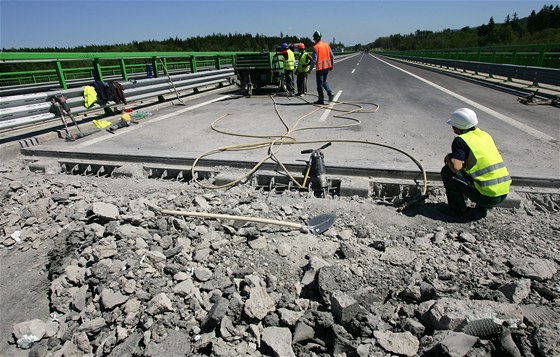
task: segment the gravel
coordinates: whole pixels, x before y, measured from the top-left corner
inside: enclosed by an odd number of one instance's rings
[[[434,215],[436,206],[446,199],[440,195],[431,195],[428,202],[400,214],[389,202],[354,197],[319,199],[295,192],[271,193],[240,185],[226,191],[209,191],[190,184],[139,178],[111,178],[32,173],[20,158],[0,166],[0,232],[2,339],[0,355],[54,356],[271,356],[383,356],[387,355],[518,356],[560,356],[559,244],[560,240],[559,194],[524,194],[520,209],[494,209],[483,219],[466,223],[449,221]],[[153,206],[169,209],[251,216],[299,223],[322,213],[337,212],[337,222],[319,237],[282,226],[166,215],[153,211]]]

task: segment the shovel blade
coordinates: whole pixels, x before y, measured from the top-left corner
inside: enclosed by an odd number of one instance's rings
[[[303,226],[315,235],[319,235],[329,229],[334,223],[336,219],[336,213],[328,213],[326,214],[322,214],[316,217],[307,220]]]

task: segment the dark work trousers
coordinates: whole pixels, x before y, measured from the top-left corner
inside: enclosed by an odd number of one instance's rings
[[[327,82],[327,78],[329,71],[329,69],[325,69],[316,72],[317,89],[318,95],[318,100],[320,101],[324,101],[324,95],[323,88],[326,90],[328,95],[332,97],[332,92]]]
[[[300,94],[306,94],[307,90],[307,72],[298,72],[297,75],[297,93]]]
[[[454,178],[454,174],[446,164],[441,171],[441,175],[446,191],[447,198],[449,206],[454,209],[459,211],[463,211],[467,209],[465,199],[466,196],[479,207],[488,209],[502,202],[506,199],[507,195],[508,194],[496,197],[491,197],[481,194],[472,183],[464,183]],[[468,180],[467,175],[462,179]]]
[[[286,90],[290,93],[294,93],[295,91],[294,87],[293,70],[284,70],[285,74]]]

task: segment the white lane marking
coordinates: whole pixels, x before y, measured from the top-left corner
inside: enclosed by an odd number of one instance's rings
[[[142,122],[141,125],[130,126],[126,130],[118,131],[115,134],[102,136],[80,143],[73,147],[81,148],[121,135],[126,134],[141,127],[145,127],[146,125],[161,121],[175,116],[201,107],[230,97],[230,95],[226,95],[195,105],[179,110],[173,112],[156,118],[147,120],[146,123]]]
[[[329,114],[330,114],[331,110],[332,109],[329,109],[333,107],[332,103],[324,112],[321,117],[320,116],[319,122],[324,122]],[[339,91],[338,91],[333,100],[334,102],[338,101],[338,100],[341,95],[343,91],[341,90]]]
[[[353,69],[351,73],[352,74],[357,70],[355,69]]]
[[[522,131],[539,139],[550,141],[556,141],[556,139],[514,119],[476,102],[427,80],[423,78],[398,67],[372,55],[372,57],[411,76],[416,78],[425,83],[470,105],[481,110],[494,117]]]

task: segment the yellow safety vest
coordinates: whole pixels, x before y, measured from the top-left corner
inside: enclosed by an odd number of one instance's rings
[[[90,108],[97,100],[97,92],[96,92],[94,87],[90,86],[84,86],[84,91],[83,95],[84,99],[84,105],[86,108]]]
[[[287,48],[286,53],[288,57],[287,59],[284,59],[284,70],[289,70],[293,71],[295,67],[295,57],[294,52]]]
[[[310,58],[308,53],[307,52],[303,52],[300,57],[299,59],[297,71],[300,73],[305,73],[310,71]]]
[[[474,167],[463,170],[473,178],[475,186],[481,194],[491,197],[498,197],[509,193],[509,188],[512,181],[504,162],[491,136],[478,128],[460,135],[459,135],[469,147],[476,160]]]

